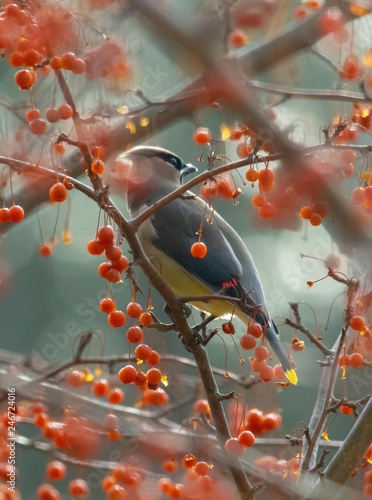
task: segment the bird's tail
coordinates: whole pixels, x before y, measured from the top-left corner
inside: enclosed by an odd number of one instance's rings
[[[266,334],[269,343],[279,360],[284,370],[285,374],[287,378],[292,384],[297,385],[298,381],[297,375],[295,370],[291,364],[289,360],[288,355],[286,354],[280,341],[278,332],[276,327],[274,323],[272,323]]]

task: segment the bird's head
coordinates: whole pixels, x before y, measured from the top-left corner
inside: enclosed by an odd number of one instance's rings
[[[159,199],[180,186],[184,177],[188,174],[197,171],[196,167],[190,164],[186,164],[178,156],[171,152],[162,148],[145,146],[139,146],[131,149],[120,155],[115,161],[111,169],[110,174],[109,183],[111,191],[117,193],[126,193],[129,207],[130,208],[142,203],[154,195]]]

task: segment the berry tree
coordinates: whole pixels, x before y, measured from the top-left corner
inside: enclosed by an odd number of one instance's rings
[[[164,0],[30,0],[0,3],[1,132],[0,141],[1,184],[0,231],[2,237],[0,279],[2,329],[1,374],[0,499],[45,499],[71,498],[157,500],[287,498],[372,497],[371,305],[372,195],[371,143],[372,117],[372,41],[370,29],[372,6],[371,0],[168,1]],[[291,385],[267,344],[264,326],[254,320],[244,329],[235,316],[212,321],[194,310],[187,317],[184,299],[173,293],[139,244],[137,232],[157,206],[131,220],[125,208],[126,164],[119,154],[144,142],[163,146],[199,166],[199,173],[162,201],[164,205],[191,189],[209,203],[212,215],[203,221],[189,250],[194,259],[205,259],[209,249],[203,240],[203,224],[213,224],[213,210],[218,208],[253,248],[271,311],[299,377],[299,385]]]

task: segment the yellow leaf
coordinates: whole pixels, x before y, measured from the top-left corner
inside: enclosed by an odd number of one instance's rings
[[[326,441],[330,442],[330,440],[328,436],[328,432],[326,431],[325,430],[322,434],[322,436]]]

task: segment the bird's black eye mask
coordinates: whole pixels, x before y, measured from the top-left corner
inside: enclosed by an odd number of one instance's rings
[[[159,153],[158,156],[164,160],[167,163],[175,168],[180,172],[180,179],[182,183],[184,177],[190,173],[197,171],[197,169],[194,165],[190,164],[186,164],[178,157],[169,153],[165,152],[166,153]]]

